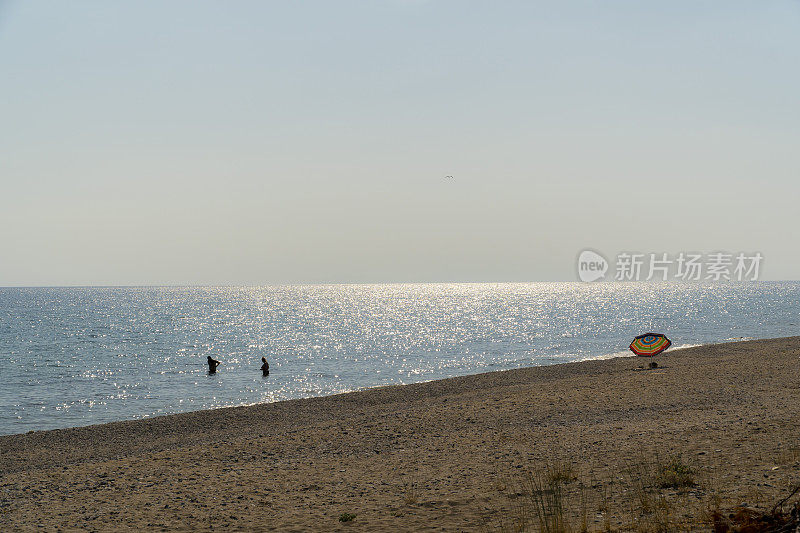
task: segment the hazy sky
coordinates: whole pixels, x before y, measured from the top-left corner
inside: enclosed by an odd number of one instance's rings
[[[291,282],[476,281],[573,280],[576,254],[586,246],[604,252],[761,251],[765,278],[800,279],[800,252],[794,244],[800,217],[800,1],[601,1],[501,2],[384,0],[296,2],[236,1],[0,1],[0,285],[129,284],[261,284]]]

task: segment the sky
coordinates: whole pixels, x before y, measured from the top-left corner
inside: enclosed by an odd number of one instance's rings
[[[791,244],[800,216],[800,3],[796,1],[495,1],[436,0],[302,1],[0,1],[0,285],[256,285],[288,283],[472,282],[574,280],[576,255],[587,247],[612,257],[619,252],[761,252],[763,279],[800,279],[800,250]]]

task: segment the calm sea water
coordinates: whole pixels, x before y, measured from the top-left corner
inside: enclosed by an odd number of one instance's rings
[[[800,283],[794,282],[709,285],[628,283],[434,284],[283,286],[248,288],[0,288],[0,357],[2,376],[0,391],[0,434],[84,425],[194,410],[333,394],[382,385],[409,383],[482,372],[623,355],[632,336],[649,331],[665,332],[676,347],[733,340],[797,335],[800,321]],[[207,375],[206,355],[224,362],[216,375]],[[259,369],[262,355],[271,363],[271,375],[263,379]]]

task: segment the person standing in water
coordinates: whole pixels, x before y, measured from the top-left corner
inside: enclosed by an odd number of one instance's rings
[[[207,356],[207,361],[209,368],[208,374],[215,374],[216,372],[216,368],[220,363],[220,361],[216,360],[214,360],[211,356]]]
[[[269,375],[269,365],[266,360],[265,357],[262,357],[262,367],[261,365],[262,375],[265,377]]]

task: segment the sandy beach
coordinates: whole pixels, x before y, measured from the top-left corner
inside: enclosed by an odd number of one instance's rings
[[[650,362],[642,358],[617,358],[476,375],[420,384],[375,389],[335,396],[182,414],[128,422],[0,437],[0,530],[214,530],[349,531],[492,530],[519,517],[527,473],[562,472],[568,518],[586,521],[590,530],[643,528],[658,515],[643,515],[634,486],[645,470],[677,457],[691,474],[690,483],[653,494],[681,529],[709,530],[701,515],[711,505],[769,507],[800,481],[800,337],[674,349],[657,358],[659,369],[638,369]]]

